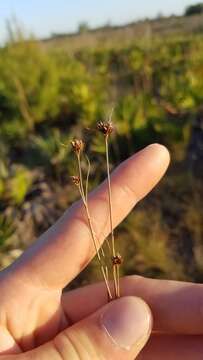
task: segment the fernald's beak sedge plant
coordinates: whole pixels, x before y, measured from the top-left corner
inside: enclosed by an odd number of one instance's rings
[[[75,139],[71,141],[71,145],[77,161],[78,174],[71,177],[72,182],[78,189],[86,212],[88,225],[93,243],[100,268],[102,276],[104,280],[106,287],[108,297],[109,301],[120,297],[120,267],[122,263],[122,259],[121,255],[117,253],[115,244],[115,240],[113,228],[113,213],[112,200],[111,183],[109,159],[109,138],[114,129],[112,122],[110,120],[106,122],[97,122],[97,130],[101,132],[104,137],[105,146],[106,162],[107,175],[108,193],[108,209],[111,238],[111,245],[107,238],[106,240],[108,247],[108,251],[109,255],[106,254],[103,245],[101,245],[99,240],[94,230],[92,219],[89,208],[88,199],[88,185],[91,165],[88,157],[85,153],[85,144],[83,140],[79,139]],[[87,164],[87,172],[85,182],[83,178],[83,173],[81,163],[82,156],[85,156]],[[111,268],[112,276],[110,276],[110,272],[108,266],[109,260],[108,256],[110,256],[111,264]],[[111,278],[113,278],[113,282],[114,288],[111,288]]]
[[[109,137],[113,131],[115,129],[114,128],[112,123],[110,119],[108,122],[100,122],[97,124],[97,128],[104,136],[105,142],[106,164],[107,173],[108,189],[109,214],[110,223],[111,237],[111,257],[113,273],[114,286],[114,290],[115,296],[116,298],[120,297],[120,266],[122,262],[122,259],[120,255],[116,252],[115,241],[113,226],[113,213],[112,204],[111,183],[110,173],[109,158]]]
[[[88,165],[88,169],[87,173],[85,187],[84,184],[81,165],[81,154],[83,154],[85,145],[83,141],[76,139],[71,142],[72,148],[76,156],[78,168],[78,176],[72,176],[71,178],[74,184],[78,187],[79,191],[81,197],[86,211],[88,223],[92,239],[101,270],[102,275],[104,279],[106,286],[109,300],[113,299],[111,292],[109,281],[109,277],[108,268],[104,261],[105,257],[105,254],[102,246],[100,246],[98,238],[97,238],[94,230],[90,213],[88,203],[88,185],[90,170],[90,163],[89,159],[86,154],[86,158]]]

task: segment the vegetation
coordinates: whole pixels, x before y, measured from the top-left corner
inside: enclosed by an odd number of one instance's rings
[[[89,27],[88,23],[85,22],[81,22],[78,27],[78,32],[81,33],[85,33],[89,31]]]
[[[110,109],[115,106],[114,119],[118,134],[113,136],[110,148],[110,158],[113,164],[117,164],[135,151],[152,142],[160,142],[169,147],[172,155],[172,164],[166,177],[155,191],[141,203],[122,226],[117,234],[122,253],[126,258],[121,271],[125,274],[136,273],[163,278],[173,278],[199,281],[203,281],[203,247],[201,217],[201,204],[202,190],[200,174],[202,170],[201,155],[202,141],[203,87],[202,83],[203,69],[203,35],[199,33],[190,35],[176,35],[135,40],[118,47],[113,44],[107,47],[84,48],[75,52],[53,47],[48,48],[33,39],[24,40],[23,36],[12,37],[5,47],[0,49],[0,208],[1,212],[0,225],[0,261],[3,267],[6,258],[15,249],[23,249],[51,224],[77,196],[69,182],[69,175],[73,174],[74,161],[69,148],[60,147],[60,144],[69,142],[73,135],[87,139],[90,134],[85,130],[81,133],[83,128],[94,127],[97,121],[105,119]],[[92,152],[92,171],[90,175],[90,189],[105,177],[105,150],[104,141],[99,137],[95,137],[87,150]],[[87,268],[75,283],[93,280],[99,271],[94,261],[91,268]],[[98,159],[97,152],[104,154]]]
[[[186,17],[187,16],[191,16],[196,14],[200,14],[203,13],[203,3],[199,3],[199,4],[192,5],[187,7],[187,8],[185,12]]]

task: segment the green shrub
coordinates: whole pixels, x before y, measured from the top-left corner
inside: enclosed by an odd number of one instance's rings
[[[4,246],[2,245],[5,245],[6,241],[10,238],[14,231],[14,227],[11,220],[1,215],[0,216],[0,248]]]
[[[200,4],[191,5],[186,8],[185,12],[185,16],[189,16],[203,13],[203,3],[198,3]]]
[[[6,47],[0,52],[0,71],[1,75],[0,84],[0,100],[2,103],[4,108],[4,112],[0,114],[2,121],[9,121],[6,119],[19,118],[22,124],[25,123],[26,127],[30,130],[34,129],[35,124],[46,120],[55,116],[59,112],[58,105],[59,99],[58,95],[59,89],[59,73],[56,62],[53,57],[50,56],[45,52],[40,44],[33,40],[26,40],[28,41],[19,40],[16,44],[8,43]]]
[[[13,166],[11,173],[8,179],[7,178],[6,191],[6,197],[10,200],[12,204],[19,205],[21,205],[24,200],[26,195],[31,187],[32,183],[32,176],[30,172],[25,167],[21,166]]]
[[[122,252],[124,252],[124,258],[126,255],[126,262],[124,262],[124,269],[127,274],[131,273],[135,273],[162,278],[172,277],[173,278],[184,278],[182,262],[177,263],[175,260],[175,255],[170,247],[169,232],[161,217],[161,213],[157,210],[139,210],[133,214],[132,213],[124,225],[126,233],[123,240],[121,235],[119,239],[121,243]]]

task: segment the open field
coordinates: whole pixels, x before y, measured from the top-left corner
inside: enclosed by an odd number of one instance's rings
[[[114,104],[114,116],[117,132],[111,143],[111,162],[113,167],[142,147],[153,142],[160,142],[168,146],[171,153],[172,163],[168,172],[161,184],[140,204],[116,232],[121,252],[126,260],[122,270],[124,274],[136,273],[161,278],[172,278],[199,281],[203,280],[202,191],[203,157],[202,153],[203,135],[203,41],[202,25],[203,15],[198,17],[161,19],[150,22],[146,21],[115,29],[103,29],[73,36],[61,36],[41,43],[32,39],[25,41],[23,37],[13,33],[10,41],[5,48],[0,49],[0,261],[1,268],[6,266],[58,218],[77,196],[69,180],[69,176],[74,174],[73,158],[69,149],[62,148],[60,143],[69,142],[73,136],[84,136],[88,143],[87,149],[92,161],[92,170],[90,179],[91,187],[96,186],[105,176],[104,148],[100,138],[89,134],[84,128],[94,128],[97,121],[105,118]],[[93,281],[98,274],[95,262],[74,283]]]
[[[65,34],[53,35],[51,38],[44,41],[48,48],[53,47],[59,49],[65,49],[69,51],[77,51],[84,48],[101,47],[112,47],[110,46],[119,47],[126,46],[135,41],[144,40],[153,41],[154,38],[175,35],[189,35],[203,32],[203,14],[197,15],[186,17],[182,17],[172,16],[168,18],[160,18],[153,20],[145,20],[122,26],[105,26],[99,29],[87,31],[83,33],[71,34]]]

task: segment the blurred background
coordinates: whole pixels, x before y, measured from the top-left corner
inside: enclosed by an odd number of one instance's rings
[[[69,176],[75,174],[75,163],[70,147],[64,148],[59,143],[68,143],[75,136],[85,138],[92,165],[90,180],[90,188],[94,187],[105,178],[105,162],[103,138],[95,133],[86,131],[88,127],[95,128],[96,121],[105,120],[113,105],[115,109],[113,119],[117,130],[111,141],[110,154],[112,168],[136,151],[153,142],[160,142],[170,149],[172,161],[167,174],[155,190],[143,200],[116,231],[118,246],[124,258],[122,273],[203,282],[203,230],[202,211],[203,189],[202,185],[203,165],[203,4],[198,4],[194,1],[174,0],[143,2],[131,0],[105,0],[101,2],[76,0],[72,3],[64,0],[25,1],[9,0],[0,4],[0,242],[0,268],[4,268],[17,257],[44,231],[49,227],[78,196],[77,191],[69,181]],[[95,260],[74,282],[72,286],[97,280],[99,271]]]

